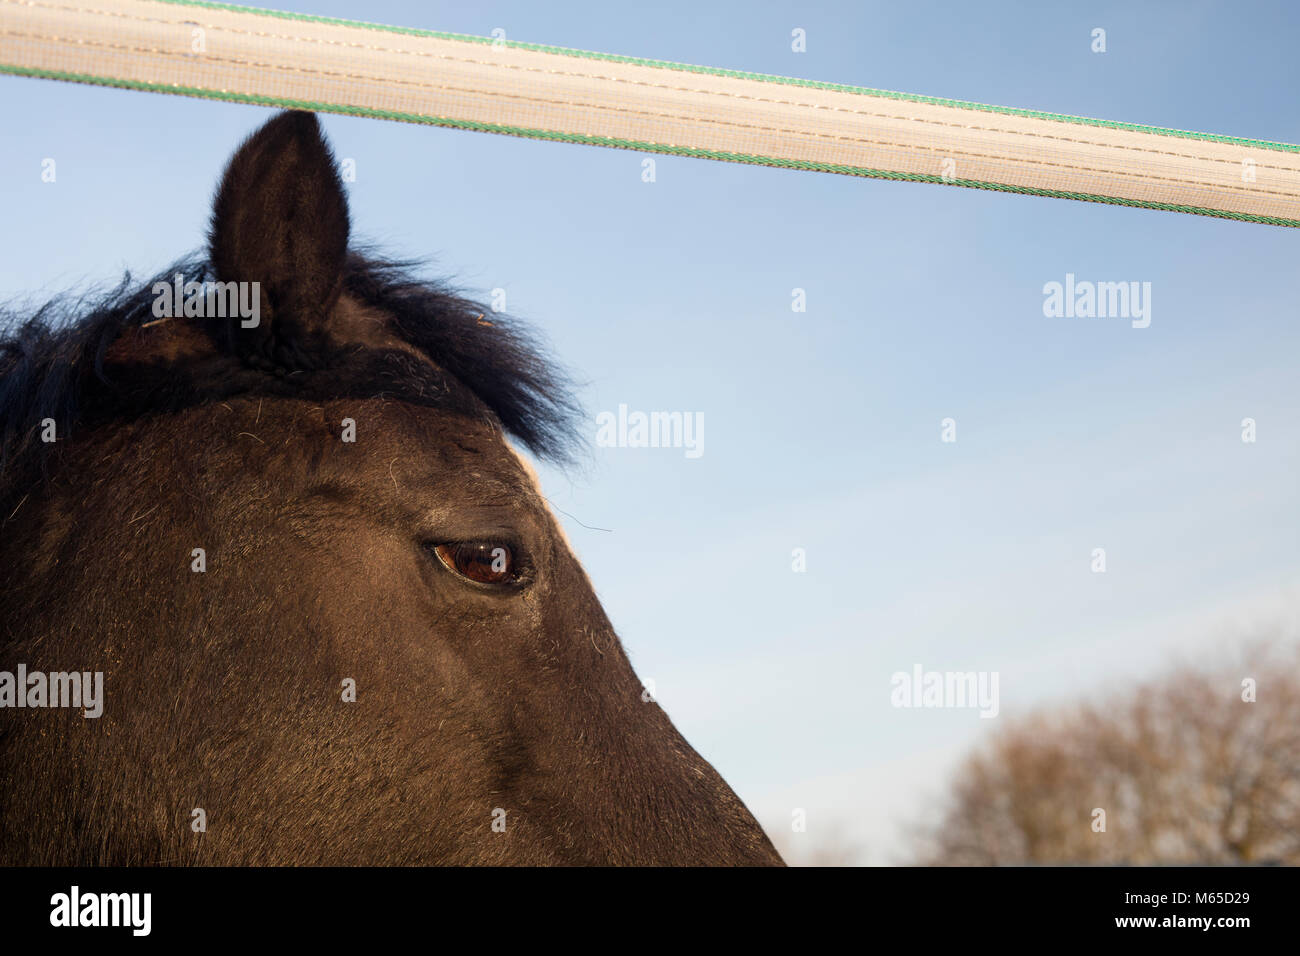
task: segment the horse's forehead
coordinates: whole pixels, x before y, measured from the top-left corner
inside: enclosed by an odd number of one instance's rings
[[[552,524],[564,545],[573,554],[577,555],[563,525],[555,515],[549,499],[542,492],[540,477],[532,464],[525,455],[518,450],[508,440],[502,439],[507,450],[514,459],[528,483],[529,489],[552,520]]]
[[[195,453],[206,461],[216,442],[224,448],[221,458],[229,469],[243,472],[269,470],[283,480],[313,482],[338,479],[348,483],[396,483],[399,491],[436,488],[451,482],[474,490],[479,498],[533,497],[538,482],[530,464],[512,448],[498,424],[484,417],[436,405],[421,405],[383,396],[316,399],[254,393],[235,396],[182,413],[184,417],[174,428],[177,435],[206,436],[205,440],[188,442]]]
[[[349,454],[365,441],[374,445],[366,466],[385,480],[393,479],[433,487],[449,479],[463,482],[466,477],[483,497],[524,497],[545,505],[538,477],[527,458],[516,450],[497,424],[452,410],[378,398],[331,403],[326,417],[356,421],[356,440],[344,453]]]

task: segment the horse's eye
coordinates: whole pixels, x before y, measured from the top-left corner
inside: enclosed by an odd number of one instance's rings
[[[434,550],[442,564],[450,570],[472,581],[487,584],[503,584],[514,583],[519,577],[519,569],[512,549],[504,544],[489,542],[466,542],[462,543],[435,545]]]

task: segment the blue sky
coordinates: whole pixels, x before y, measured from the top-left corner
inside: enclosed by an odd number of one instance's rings
[[[675,449],[598,448],[578,470],[541,469],[546,494],[565,512],[568,531],[637,666],[687,736],[776,832],[788,830],[793,807],[810,812],[804,845],[848,831],[879,862],[905,849],[903,823],[937,793],[954,761],[1009,716],[1106,689],[1262,632],[1297,629],[1300,406],[1296,231],[1164,213],[659,156],[655,183],[641,181],[641,154],[333,116],[323,119],[338,155],[357,160],[351,196],[355,232],[480,296],[505,288],[508,310],[536,323],[581,381],[593,439],[597,412],[628,407],[702,413],[705,455],[692,461]],[[661,3],[616,9],[607,4],[306,2],[279,8],[487,36],[497,26],[513,39],[1270,140],[1300,142],[1300,11],[1289,4],[949,4]],[[212,189],[231,148],[269,115],[267,109],[0,76],[0,179],[8,236],[0,266],[0,299],[31,297],[158,268],[200,244]],[[889,675],[919,663],[928,669],[999,671],[1002,717],[891,708]],[[1142,330],[1118,319],[1045,319],[1042,286],[1065,278],[1151,282],[1152,323]],[[1108,53],[1090,52],[1092,28],[1107,29]],[[40,182],[43,158],[57,159],[58,183]],[[1258,421],[1257,443],[1239,440],[1243,417]],[[1090,572],[1093,548],[1107,549],[1107,573]],[[957,420],[957,442],[938,440],[944,417]],[[807,53],[790,52],[793,28],[807,30]],[[791,572],[791,549],[806,549],[807,572]],[[806,289],[807,312],[791,312],[793,288]]]

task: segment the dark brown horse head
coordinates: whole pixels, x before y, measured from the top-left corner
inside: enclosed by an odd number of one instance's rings
[[[0,489],[0,671],[13,675],[0,719],[0,864],[405,864],[773,864],[781,861],[752,815],[712,767],[691,748],[643,688],[526,464],[506,436],[544,457],[564,458],[574,408],[560,379],[517,327],[393,266],[349,253],[347,200],[313,115],[287,112],[267,123],[234,156],[215,201],[209,255],[73,316],[45,310],[0,343],[0,434],[6,451]],[[65,704],[79,677],[102,672],[101,716]]]

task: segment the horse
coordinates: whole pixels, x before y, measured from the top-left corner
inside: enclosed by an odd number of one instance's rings
[[[269,120],[233,153],[215,194],[206,248],[139,287],[130,280],[92,303],[61,300],[14,316],[0,346],[0,672],[0,863],[7,865],[783,865],[752,813],[644,689],[523,455],[570,463],[581,445],[573,383],[526,327],[349,242],[350,212],[335,160],[313,113],[288,110]]]

